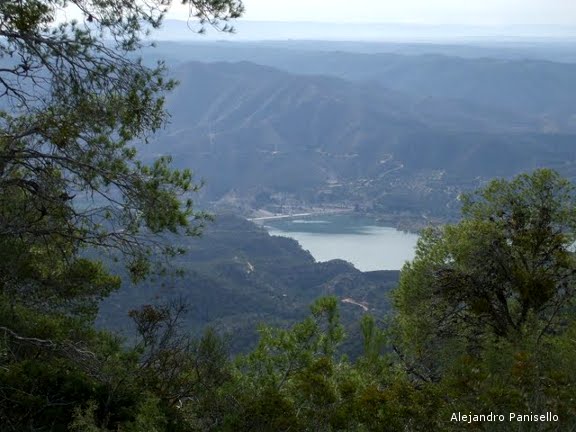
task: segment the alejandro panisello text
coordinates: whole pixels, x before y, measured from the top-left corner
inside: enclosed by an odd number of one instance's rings
[[[559,422],[559,416],[549,412],[541,414],[535,414],[531,412],[529,414],[523,413],[518,413],[498,414],[492,413],[484,414],[464,413],[458,412],[452,414],[450,421],[453,422],[469,423],[484,422],[503,422],[507,421],[512,422]]]

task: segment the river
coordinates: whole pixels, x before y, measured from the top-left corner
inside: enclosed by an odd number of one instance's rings
[[[415,234],[402,232],[394,228],[378,226],[373,220],[349,215],[324,215],[326,216],[300,217],[289,219],[279,219],[262,221],[271,235],[290,237],[298,241],[304,249],[308,250],[317,261],[327,261],[333,259],[341,259],[351,262],[357,268],[363,271],[384,270],[400,270],[406,261],[414,258],[416,241],[419,237]]]

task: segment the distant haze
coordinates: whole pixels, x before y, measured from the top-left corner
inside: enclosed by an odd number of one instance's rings
[[[576,0],[356,0],[352,3],[346,0],[243,0],[247,10],[243,17],[233,23],[237,30],[235,35],[224,34],[211,29],[202,37],[198,37],[190,28],[198,28],[193,21],[187,23],[190,8],[176,0],[169,9],[163,30],[153,32],[153,38],[160,40],[233,40],[237,41],[296,40],[422,42],[469,41],[491,42],[498,41],[576,41]],[[81,19],[82,15],[76,7],[70,6],[58,14],[57,20]]]
[[[167,19],[161,30],[153,33],[153,38],[160,40],[198,41],[215,40],[245,41],[286,40],[365,41],[418,42],[447,42],[451,41],[472,42],[493,42],[504,41],[508,42],[541,41],[576,41],[576,26],[544,25],[522,25],[518,24],[502,26],[463,25],[449,24],[444,25],[436,24],[371,23],[353,23],[289,21],[256,21],[240,20],[234,23],[236,34],[227,34],[208,29],[207,34],[199,36],[192,31],[195,27],[195,22]]]
[[[356,0],[352,2],[345,0],[244,0],[246,11],[245,19],[250,20],[273,21],[354,22],[389,22],[438,25],[497,26],[524,25],[548,26],[553,25],[576,25],[576,2],[572,0],[403,0],[399,1],[389,0]],[[185,18],[186,8],[182,6],[173,6],[170,18],[181,19]]]

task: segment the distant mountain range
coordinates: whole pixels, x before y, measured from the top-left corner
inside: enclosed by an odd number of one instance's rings
[[[165,58],[173,65],[189,61],[214,62],[228,61],[232,62],[247,61],[276,68],[293,74],[332,76],[354,81],[376,82],[389,89],[398,91],[421,98],[429,96],[446,99],[461,99],[480,104],[491,110],[505,109],[539,115],[541,122],[550,121],[557,123],[548,126],[576,128],[576,106],[572,97],[576,89],[576,84],[573,79],[576,73],[576,64],[541,60],[537,52],[524,48],[509,48],[493,46],[385,45],[323,44],[318,42],[286,44],[246,44],[240,43],[188,44],[164,43],[157,51],[147,52]],[[546,45],[539,48],[550,53],[567,53],[565,45]],[[363,47],[375,52],[353,52]]]
[[[360,55],[383,54],[393,54],[409,56],[432,54],[465,59],[536,60],[568,63],[575,63],[574,42],[568,41],[561,42],[544,40],[525,42],[502,42],[498,43],[480,42],[466,44],[454,42],[450,43],[367,41],[278,40],[274,41],[242,41],[234,39],[227,41],[210,41],[201,36],[195,36],[191,41],[155,41],[155,48],[145,47],[141,50],[147,60],[154,57],[164,58],[171,64],[192,61],[212,62],[223,61],[250,61],[255,63],[280,67],[284,64],[288,67],[293,67],[304,60],[315,62],[309,52],[338,55],[343,53]]]
[[[576,28],[568,26],[533,26],[523,25],[501,26],[430,25],[403,23],[356,23],[273,21],[252,21],[240,19],[233,23],[237,31],[233,36],[208,28],[204,39],[215,40],[306,40],[391,41],[475,41],[519,41],[548,39],[557,40],[576,39]],[[190,29],[198,28],[194,21],[166,20],[162,28],[154,33],[154,38],[158,40],[194,40],[194,35]]]
[[[203,197],[206,201],[240,202],[250,208],[256,196],[266,195],[266,205],[347,205],[378,213],[414,213],[442,217],[455,214],[458,194],[495,176],[508,176],[540,166],[551,166],[570,176],[574,174],[576,117],[570,90],[575,86],[570,74],[576,75],[576,65],[534,61],[463,60],[442,56],[364,55],[365,64],[358,63],[355,55],[330,53],[325,59],[319,54],[302,68],[312,73],[315,68],[332,71],[331,75],[352,75],[346,80],[335,76],[297,74],[247,62],[210,64],[195,62],[180,64],[172,72],[181,84],[168,98],[167,106],[172,115],[170,126],[146,152],[149,157],[161,154],[173,154],[177,166],[193,168],[207,182]]]

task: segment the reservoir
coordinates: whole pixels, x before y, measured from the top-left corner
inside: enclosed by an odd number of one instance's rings
[[[406,261],[414,258],[418,235],[400,231],[394,228],[378,226],[374,220],[348,215],[325,215],[321,216],[266,220],[263,224],[271,235],[289,237],[298,241],[303,249],[307,250],[320,262],[335,259],[342,259],[350,262],[361,271],[388,270],[400,270]]]

